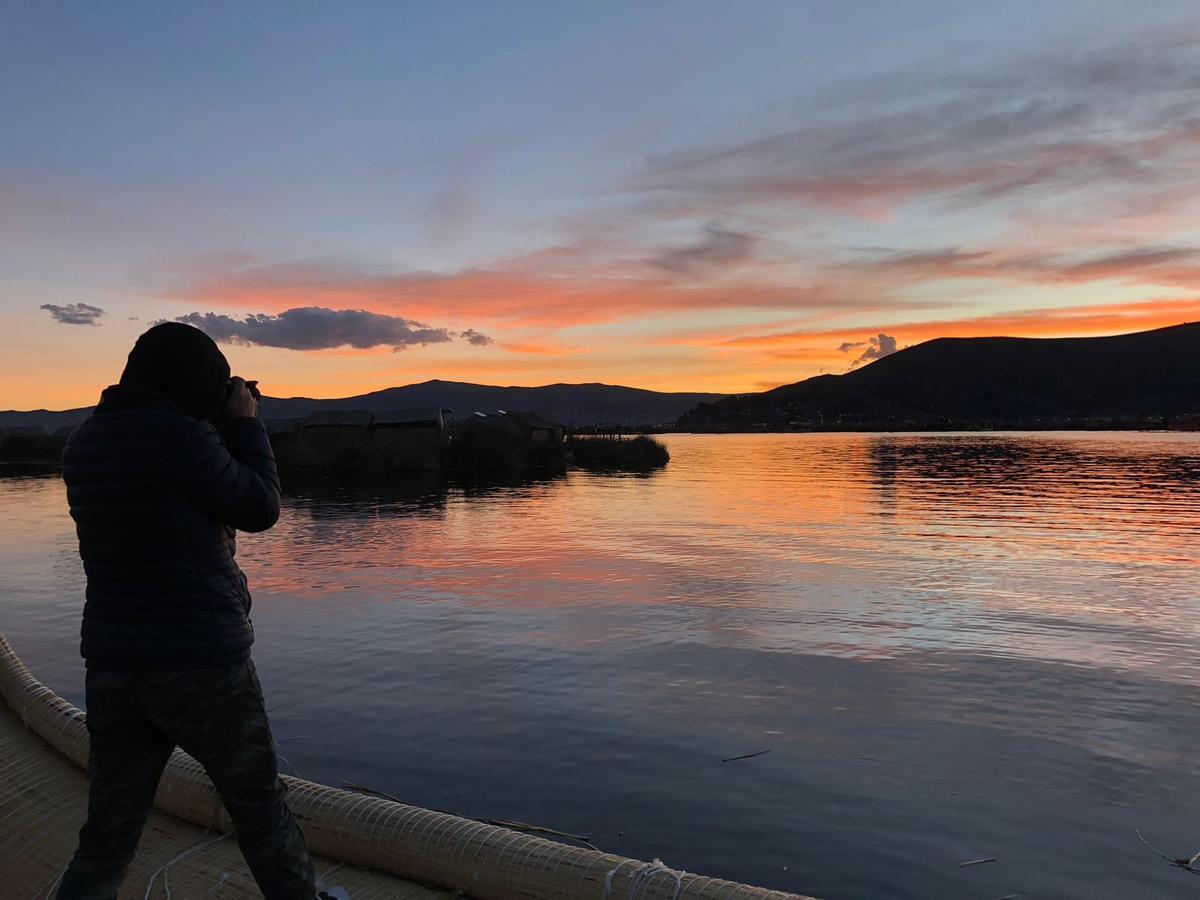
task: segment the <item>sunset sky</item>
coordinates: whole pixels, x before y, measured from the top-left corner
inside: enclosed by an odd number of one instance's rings
[[[1200,319],[1200,10],[1195,2],[754,2],[514,3],[7,3],[0,20],[0,409],[89,405],[118,375],[134,338],[157,319],[192,321],[223,342],[235,369],[274,395],[341,396],[433,378],[522,385],[598,381],[667,390],[753,391],[853,366],[936,335],[1091,335],[1131,331]]]

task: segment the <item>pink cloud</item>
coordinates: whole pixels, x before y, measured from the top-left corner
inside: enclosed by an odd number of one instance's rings
[[[332,264],[303,262],[217,269],[195,282],[170,289],[167,295],[195,306],[276,311],[302,306],[366,309],[440,321],[490,319],[514,327],[562,327],[609,322],[653,313],[762,308],[845,311],[867,304],[827,284],[776,284],[746,279],[724,285],[680,284],[667,277],[557,277],[549,274],[497,269],[468,270],[448,275],[425,273],[384,274],[359,271]]]

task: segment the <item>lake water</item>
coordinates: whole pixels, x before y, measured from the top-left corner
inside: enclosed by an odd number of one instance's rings
[[[510,485],[292,483],[280,525],[265,535],[240,537],[240,557],[254,590],[255,650],[287,768],[314,780],[363,784],[414,803],[476,817],[518,820],[589,835],[601,849],[826,898],[1192,898],[1200,882],[1163,862],[1137,840],[1135,828],[1175,856],[1200,851],[1200,566],[1200,435],[1141,434],[668,436],[673,462],[652,476],[571,475]],[[56,477],[0,478],[0,626],[40,678],[82,705],[77,636],[83,583],[62,485]]]

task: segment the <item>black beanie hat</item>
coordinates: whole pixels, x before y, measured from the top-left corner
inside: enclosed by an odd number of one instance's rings
[[[183,323],[165,322],[154,326],[140,336],[128,357],[128,361],[120,380],[121,386],[139,386],[161,392],[190,415],[198,419],[205,419],[218,410],[224,397],[230,374],[229,364],[215,342],[201,330]]]

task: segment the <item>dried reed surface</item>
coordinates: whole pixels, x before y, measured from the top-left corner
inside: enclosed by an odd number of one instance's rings
[[[75,848],[77,833],[85,816],[88,783],[84,772],[53,750],[31,730],[24,727],[15,711],[0,703],[0,874],[7,896],[40,900],[53,896],[65,864]],[[231,835],[206,830],[155,810],[148,821],[137,854],[121,892],[121,900],[173,898],[179,900],[262,898]],[[355,900],[445,900],[450,892],[429,889],[390,875],[371,873],[322,859],[315,861],[318,874],[330,873],[329,882],[344,885]]]
[[[342,865],[331,879],[348,887],[355,900],[378,897],[427,898],[457,892],[484,900],[513,900],[541,898],[721,898],[725,900],[803,900],[793,895],[685,873],[589,849],[573,847],[488,824],[410,806],[384,798],[286,777],[291,807],[303,827],[310,849],[331,861],[318,863],[318,873]],[[84,713],[37,681],[0,634],[0,694],[11,708],[0,715],[0,862],[21,868],[4,882],[13,896],[43,896],[72,851],[85,806],[88,741]],[[177,750],[164,773],[155,801],[156,812],[139,849],[139,861],[126,890],[129,897],[142,896],[150,879],[169,859],[190,849],[196,852],[158,872],[157,886],[168,876],[173,896],[180,898],[258,896],[231,840],[218,837],[231,828],[228,817],[198,763]],[[387,875],[353,871],[356,865]],[[437,887],[433,892],[413,882]]]

